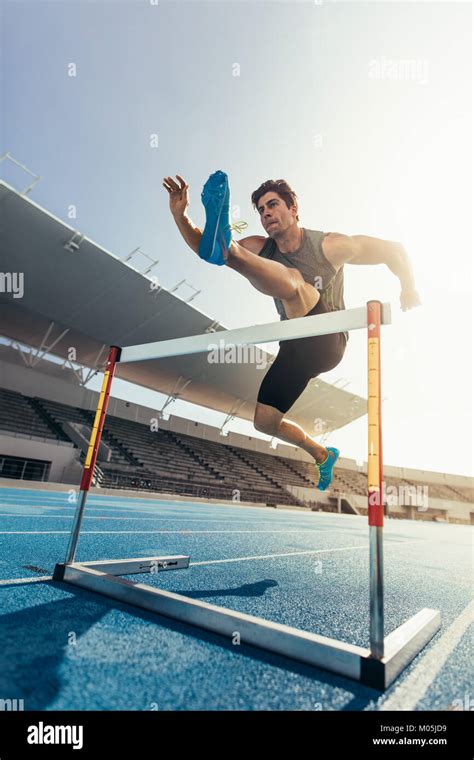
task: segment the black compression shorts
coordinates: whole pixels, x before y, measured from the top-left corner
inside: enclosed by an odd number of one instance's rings
[[[279,351],[274,361],[267,372],[260,387],[257,399],[258,403],[264,404],[275,408],[285,414],[304,391],[310,379],[330,370],[337,366],[343,357],[346,346],[346,336],[341,332],[332,334],[284,341],[279,342]],[[321,297],[316,306],[305,315],[323,314],[330,311]]]

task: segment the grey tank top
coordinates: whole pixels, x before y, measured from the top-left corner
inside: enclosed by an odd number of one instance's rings
[[[315,286],[330,311],[344,310],[344,265],[337,271],[325,256],[322,249],[322,241],[327,233],[319,231],[302,228],[303,238],[301,245],[297,250],[290,253],[280,253],[276,243],[272,238],[268,238],[259,254],[261,257],[277,261],[289,268],[295,268],[300,271],[305,281]],[[282,300],[274,298],[275,305],[282,321],[288,319]],[[345,338],[349,339],[349,332],[344,332]]]

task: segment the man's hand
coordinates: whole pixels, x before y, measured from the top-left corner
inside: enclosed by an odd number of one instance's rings
[[[421,305],[421,301],[418,292],[415,290],[402,289],[400,296],[400,303],[402,311],[405,311],[410,309]]]
[[[175,219],[183,217],[189,204],[189,199],[188,190],[189,186],[180,175],[176,175],[178,183],[171,177],[165,177],[163,180],[163,185],[169,194],[169,201],[171,213]]]
[[[185,241],[194,252],[198,253],[202,235],[202,231],[193,224],[186,212],[189,202],[188,190],[189,186],[180,175],[176,175],[178,183],[171,177],[165,177],[162,184],[169,193],[169,199],[170,209],[176,224]]]

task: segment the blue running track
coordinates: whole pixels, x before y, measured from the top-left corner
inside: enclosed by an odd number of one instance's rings
[[[3,699],[23,699],[25,710],[397,710],[455,710],[472,692],[468,646],[472,605],[471,527],[387,519],[385,533],[386,633],[426,606],[442,610],[442,629],[385,695],[349,680],[215,635],[51,580],[54,565],[64,559],[75,506],[67,492],[0,488],[0,550],[1,642],[0,693]],[[77,557],[79,561],[189,553],[191,569],[129,578],[205,601],[363,646],[368,646],[368,531],[366,518],[333,514],[132,498],[90,495],[87,505]]]

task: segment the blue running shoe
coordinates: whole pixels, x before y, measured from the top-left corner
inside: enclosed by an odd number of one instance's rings
[[[228,177],[223,171],[217,171],[207,179],[201,194],[201,198],[206,211],[206,223],[199,247],[199,256],[207,262],[220,266],[226,264],[228,251],[232,238],[232,227],[229,214],[230,204],[230,195]]]
[[[327,446],[328,456],[324,463],[320,463],[316,462],[316,467],[319,472],[319,480],[317,486],[317,490],[323,491],[327,489],[332,482],[333,472],[333,468],[339,457],[340,451],[336,448]]]

